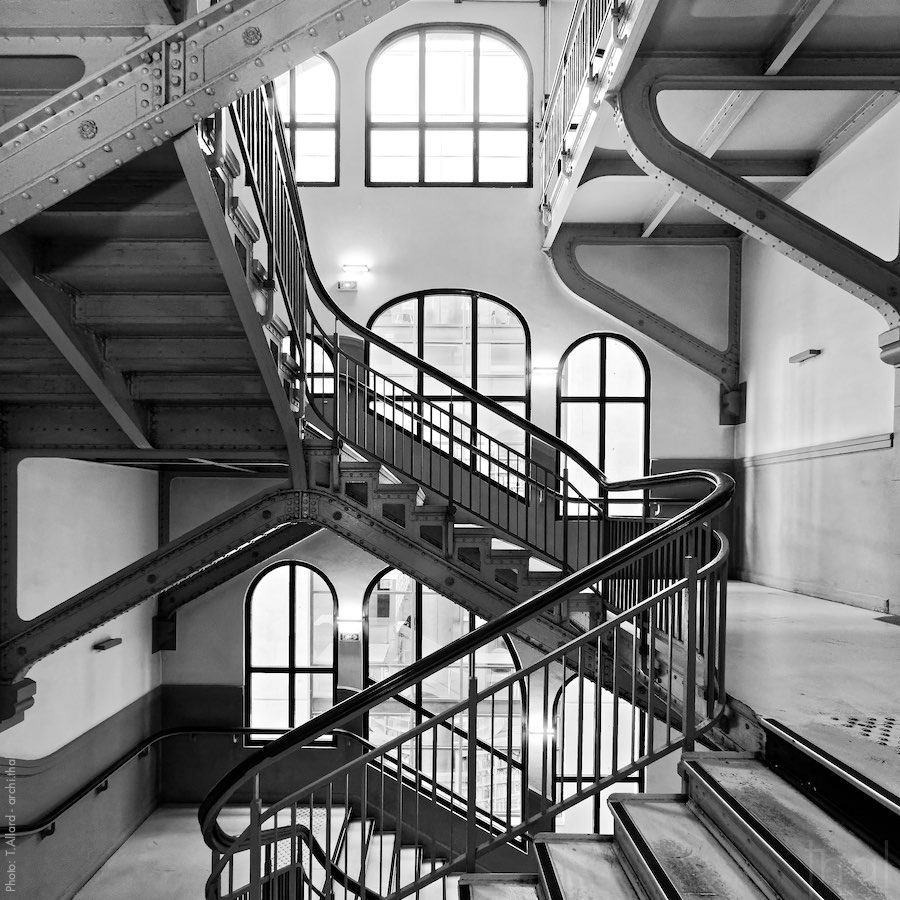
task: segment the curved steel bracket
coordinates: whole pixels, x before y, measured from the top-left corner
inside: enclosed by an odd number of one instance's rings
[[[656,100],[662,91],[745,90],[770,91],[900,91],[900,62],[895,58],[803,60],[789,67],[790,75],[760,76],[758,59],[716,57],[704,59],[654,56],[637,60],[614,102],[617,127],[633,159],[645,172],[740,230],[780,252],[874,307],[892,328],[900,324],[900,269],[897,258],[889,263],[748,182],[729,173],[726,168],[676,139],[663,123]]]
[[[666,229],[654,238],[641,238],[639,226],[563,225],[550,251],[550,257],[563,283],[579,296],[655,341],[716,379],[724,386],[726,394],[737,390],[739,377],[741,252],[738,232],[720,227],[674,227]],[[656,246],[712,244],[725,246],[729,253],[728,343],[724,351],[718,350],[664,317],[646,308],[588,274],[578,261],[576,253],[579,246],[620,244],[626,243]]]

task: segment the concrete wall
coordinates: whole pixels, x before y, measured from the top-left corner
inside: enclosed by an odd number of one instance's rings
[[[737,455],[743,459],[744,499],[744,535],[739,548],[743,578],[878,610],[900,593],[900,560],[896,538],[897,488],[895,455],[888,436],[894,429],[895,374],[878,356],[878,336],[887,327],[881,316],[865,304],[779,254],[747,238],[743,251],[743,377],[747,383],[747,422],[737,429]],[[879,255],[893,257],[897,251],[897,228],[900,217],[900,172],[895,153],[900,134],[900,108],[895,107],[838,157],[826,165],[794,194],[791,202],[803,211]],[[789,364],[789,357],[808,348],[822,349],[822,355],[801,364]]]
[[[372,53],[384,37],[407,25],[431,21],[484,23],[503,29],[520,43],[533,63],[535,108],[539,114],[543,92],[543,10],[537,5],[409,3],[329,50],[341,74],[341,185],[337,188],[300,188],[314,257],[325,285],[334,292],[345,263],[367,263],[372,271],[359,277],[358,293],[333,293],[351,317],[365,325],[376,309],[394,297],[417,290],[454,287],[485,291],[511,303],[521,312],[531,330],[534,367],[555,367],[566,348],[582,334],[607,330],[624,334],[636,341],[649,359],[652,376],[652,455],[665,457],[732,456],[734,429],[718,425],[718,384],[672,354],[574,295],[560,282],[549,259],[540,251],[542,232],[539,213],[540,188],[365,188],[364,183],[364,130],[365,70]],[[534,422],[549,430],[556,430],[555,377],[535,377],[532,388]],[[553,3],[552,30],[558,42],[568,25],[569,5]]]

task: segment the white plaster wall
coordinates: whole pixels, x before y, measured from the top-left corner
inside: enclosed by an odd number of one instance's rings
[[[31,619],[156,549],[157,543],[157,474],[147,470],[66,459],[32,458],[21,461],[17,471],[17,609],[22,618]]]
[[[475,22],[497,26],[513,36],[530,56],[535,76],[535,107],[539,112],[542,95],[543,11],[537,4],[460,4],[424,1],[408,4],[330,49],[341,77],[341,187],[300,189],[311,236],[311,248],[324,284],[334,292],[344,263],[367,263],[371,273],[359,277],[359,292],[333,294],[353,318],[365,325],[378,306],[395,297],[416,290],[453,287],[487,291],[513,304],[524,316],[531,331],[535,367],[555,366],[568,345],[585,333],[608,330],[622,333],[635,340],[647,355],[652,371],[652,455],[664,457],[731,457],[733,444],[732,428],[719,426],[718,384],[672,354],[572,294],[558,278],[548,258],[541,251],[540,188],[364,188],[364,125],[365,69],[372,52],[384,37],[405,25],[433,21]],[[536,378],[532,389],[534,422],[548,430],[555,430],[555,382],[552,376]],[[567,4],[554,4],[552,25],[565,31],[569,16]]]
[[[157,548],[157,473],[146,470],[66,459],[32,458],[19,463],[17,485],[17,599],[19,615],[30,620]],[[38,683],[34,706],[26,712],[24,721],[0,735],[4,755],[34,758],[45,756],[125,707],[159,684],[159,659],[151,655],[151,619],[157,605],[152,600],[84,636],[35,664],[26,674]],[[122,637],[123,644],[102,652],[92,650],[92,645],[108,637]]]
[[[747,383],[747,422],[737,429],[737,455],[744,458],[892,432],[894,428],[895,372],[878,358],[878,335],[888,328],[883,318],[870,307],[779,254],[747,238],[743,264],[743,377]],[[747,470],[742,572],[750,580],[879,609],[900,593],[900,560],[894,535],[899,491],[891,465],[896,449],[751,467]],[[791,200],[796,207],[871,250],[890,256],[896,255],[900,169],[896,149],[900,136],[900,108],[894,108],[797,191]],[[802,364],[789,364],[788,357],[808,348],[822,349],[822,355]]]
[[[283,480],[277,479],[216,477],[195,477],[173,478],[170,488],[170,515],[169,532],[171,541],[257,494],[285,484]]]
[[[37,683],[34,706],[27,710],[23,721],[0,734],[0,756],[25,759],[38,759],[50,754],[129,705],[160,684],[161,669],[159,656],[151,653],[151,620],[156,611],[156,600],[147,602],[98,628],[36,663],[25,675]],[[93,651],[92,645],[107,638],[122,638],[122,644],[104,651]]]

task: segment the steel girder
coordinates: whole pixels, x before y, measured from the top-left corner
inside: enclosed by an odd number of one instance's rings
[[[460,563],[446,558],[442,551],[420,542],[344,498],[322,491],[275,489],[253,497],[30,621],[21,620],[15,612],[15,595],[7,590],[0,609],[3,639],[0,643],[0,711],[19,718],[32,701],[35,682],[24,675],[39,660],[143,602],[158,598],[161,617],[170,621],[176,610],[213,586],[265,560],[271,553],[297,543],[322,525],[487,619],[507,611],[518,602],[517,596],[507,596]],[[545,652],[572,638],[572,631],[541,618],[531,623],[520,637]]]
[[[645,172],[747,234],[782,253],[879,310],[890,328],[900,324],[900,267],[897,259],[887,262],[755,186],[729,173],[725,168],[675,138],[664,125],[657,104],[658,94],[664,90],[834,91],[846,90],[879,92],[900,90],[900,59],[882,57],[813,59],[806,57],[784,69],[788,74],[762,76],[760,59],[719,57],[694,59],[681,56],[650,56],[636,61],[614,102],[617,126],[631,156]]]
[[[5,232],[145,151],[188,130],[204,118],[401,5],[404,0],[227,0],[143,43],[124,56],[39,107],[0,128],[0,233]]]
[[[727,395],[737,389],[739,380],[741,251],[739,232],[725,226],[667,226],[653,238],[642,238],[640,225],[572,225],[561,226],[550,252],[551,259],[563,283],[574,293],[650,338],[713,377],[723,385]],[[681,246],[719,245],[727,248],[729,256],[728,339],[726,350],[718,350],[657,313],[651,311],[588,274],[577,260],[576,252],[579,246],[606,246],[623,244],[650,246]]]

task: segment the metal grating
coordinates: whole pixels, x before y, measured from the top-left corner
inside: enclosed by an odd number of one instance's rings
[[[864,737],[880,745],[894,750],[900,755],[900,719],[894,716],[882,716],[862,717],[852,716],[841,718],[833,715],[832,721],[837,722],[843,727],[851,730],[852,734]]]

